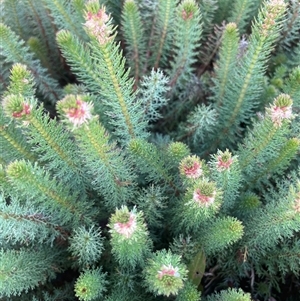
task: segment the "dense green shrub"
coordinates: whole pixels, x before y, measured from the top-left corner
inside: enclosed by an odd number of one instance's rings
[[[63,0],[1,0],[0,51],[0,91],[1,95],[0,122],[0,300],[48,301],[53,300],[113,301],[164,300],[186,301],[299,300],[300,244],[300,131],[299,120],[300,98],[300,3],[296,0],[181,0]]]

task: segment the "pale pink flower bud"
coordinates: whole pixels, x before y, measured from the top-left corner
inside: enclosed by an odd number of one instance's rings
[[[25,116],[30,114],[31,112],[31,108],[30,104],[24,102],[23,105],[23,109],[21,111],[15,112],[12,113],[12,116],[16,118],[21,118]]]
[[[86,15],[86,21],[84,24],[87,29],[88,33],[97,38],[98,42],[102,45],[107,43],[110,40],[111,28],[106,24],[109,20],[109,16],[106,14],[104,9],[100,9],[97,13],[88,12]]]
[[[194,0],[185,0],[187,1],[182,1],[181,5],[179,5],[179,7],[181,11],[181,16],[184,21],[188,21],[192,19],[197,13],[197,5]]]
[[[267,109],[267,114],[271,119],[275,127],[280,127],[282,123],[282,121],[286,119],[290,119],[293,117],[292,110],[292,104],[293,102],[291,98],[288,94],[280,94],[274,101],[273,105],[271,107]]]
[[[181,276],[180,275],[178,271],[180,270],[176,267],[175,268],[171,265],[165,266],[167,265],[164,265],[162,266],[160,272],[159,270],[157,276],[160,280],[161,279],[166,275],[170,276],[177,277],[177,278]]]
[[[92,120],[91,108],[90,104],[81,100],[77,99],[76,102],[76,106],[72,107],[74,108],[70,108],[64,112],[67,118],[74,126],[75,127],[77,127],[90,120],[91,118]]]
[[[189,20],[193,18],[193,13],[192,12],[188,12],[184,10],[182,12],[182,19],[185,20]]]
[[[217,165],[218,170],[220,171],[224,170],[229,169],[229,168],[233,161],[231,160],[233,159],[228,159],[227,161],[223,160],[224,159],[220,156],[218,156],[218,160]]]
[[[18,120],[19,121],[21,121],[24,126],[28,126],[32,117],[33,110],[36,104],[35,100],[33,99],[27,99],[20,95],[10,94],[12,95],[8,95],[3,99],[2,103],[3,109],[6,115],[10,118],[14,118]]]
[[[200,160],[197,156],[188,156],[181,161],[180,166],[180,173],[188,178],[196,179],[200,177],[202,175],[203,171],[201,167],[202,167],[202,164]]]
[[[204,194],[203,191],[202,193],[198,187],[195,191],[194,189],[193,198],[193,199],[197,204],[198,202],[199,206],[204,207],[202,206],[208,207],[214,202],[215,198],[215,196],[216,192],[214,191],[213,193],[209,194]]]
[[[266,37],[270,34],[270,32],[275,25],[276,24],[276,20],[282,15],[285,9],[286,5],[284,1],[282,0],[270,0],[266,5],[266,12],[263,24],[262,25],[262,35]]]
[[[225,170],[229,169],[233,162],[233,160],[231,156],[231,153],[227,150],[224,152],[219,152],[219,155],[217,157],[217,163],[216,161],[217,169],[220,173],[221,172]]]
[[[136,216],[135,214],[131,212],[129,216],[129,218],[127,222],[118,222],[114,224],[114,230],[118,233],[126,237],[126,238],[130,238],[133,234],[135,231],[137,227]]]
[[[89,97],[86,95],[74,95],[70,94],[65,96],[62,100],[58,101],[57,108],[60,114],[66,121],[72,125],[74,129],[80,126],[85,123],[88,123],[93,117],[92,113],[93,109],[93,104],[89,102]]]
[[[281,126],[282,121],[285,119],[291,119],[292,115],[292,107],[290,106],[285,106],[281,107],[277,106],[273,106],[270,111],[271,115],[272,122],[277,126]]]

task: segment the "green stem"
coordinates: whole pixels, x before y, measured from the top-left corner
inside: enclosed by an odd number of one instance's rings
[[[248,165],[253,159],[255,157],[263,150],[265,149],[270,142],[274,136],[278,129],[276,126],[273,126],[272,130],[268,133],[267,137],[262,141],[261,142],[256,148],[252,150],[251,155],[249,154],[245,160],[240,160],[240,166],[241,170],[245,169]],[[263,126],[262,124],[261,126]]]
[[[30,161],[34,161],[35,159],[33,155],[25,148],[24,148],[22,144],[18,143],[20,142],[16,140],[14,136],[10,135],[11,134],[7,131],[6,130],[7,127],[5,126],[0,126],[0,133],[5,140],[15,149],[27,159]]]
[[[168,29],[169,25],[170,16],[171,8],[171,1],[169,0],[164,0],[162,1],[167,1],[167,3],[164,18],[164,23],[162,31],[159,42],[158,53],[157,51],[156,59],[154,64],[154,68],[157,69],[159,66],[160,59],[162,54],[163,47],[165,42]]]
[[[74,170],[76,170],[76,167],[74,163],[69,157],[63,150],[56,142],[54,139],[44,127],[36,117],[32,114],[28,116],[30,116],[30,125],[31,123],[34,127],[42,136],[48,144],[58,155],[61,159],[65,162]]]
[[[125,123],[126,123],[129,134],[132,140],[135,138],[135,135],[133,127],[125,100],[122,91],[121,86],[116,75],[114,68],[113,63],[111,59],[111,55],[106,46],[104,46],[103,48],[102,46],[103,55],[109,74],[111,81],[112,84],[121,108],[121,110],[125,119]]]

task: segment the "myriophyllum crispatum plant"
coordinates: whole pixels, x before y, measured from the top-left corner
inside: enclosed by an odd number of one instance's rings
[[[292,0],[241,1],[237,0],[64,0],[1,0],[0,50],[0,299],[7,301],[144,301],[258,301],[273,300],[298,301],[300,262],[300,155],[300,2]]]

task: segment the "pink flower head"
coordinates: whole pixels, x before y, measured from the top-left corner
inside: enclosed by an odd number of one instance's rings
[[[185,174],[188,178],[195,178],[193,179],[200,177],[202,173],[201,164],[197,163],[199,162],[193,162],[195,163],[191,166],[190,167],[186,166],[184,170]]]
[[[276,19],[278,19],[283,12],[286,5],[283,0],[272,0],[268,2],[266,6],[266,13],[264,21],[262,25],[262,33],[265,37],[266,36],[270,33],[270,31],[274,26],[276,23]]]
[[[224,170],[229,169],[229,168],[233,161],[231,160],[233,159],[228,159],[227,161],[223,160],[224,159],[220,156],[216,157],[218,158],[217,167],[219,171],[220,171]]]
[[[182,13],[182,19],[186,21],[187,20],[189,20],[193,18],[193,12],[189,11],[191,12],[189,12],[185,10],[183,10]]]
[[[64,110],[67,118],[74,126],[75,127],[77,127],[88,121],[92,119],[91,108],[91,104],[90,104],[79,99],[76,100],[76,105],[67,109]]]
[[[286,119],[290,119],[292,116],[292,110],[291,106],[282,106],[284,107],[277,106],[273,106],[271,109],[271,118],[273,123],[277,126],[281,126],[282,120]]]
[[[180,170],[181,174],[182,174],[188,178],[190,178],[194,179],[199,178],[202,174],[203,172],[201,166],[202,168],[202,164],[200,160],[195,156],[188,156],[182,160],[180,166]]]
[[[208,207],[213,203],[215,199],[215,195],[216,193],[214,192],[210,194],[204,194],[198,187],[193,193],[193,200],[197,203],[202,207],[203,206]]]
[[[217,170],[221,172],[230,168],[230,167],[233,162],[233,158],[232,160],[231,153],[227,150],[224,152],[219,152],[219,156],[218,154],[217,159],[216,166],[217,164]]]
[[[129,215],[129,217],[128,221],[124,223],[118,222],[114,224],[114,230],[118,233],[126,237],[126,238],[130,238],[133,234],[135,231],[137,227],[136,216],[135,214],[131,212]]]
[[[181,15],[181,16],[184,21],[188,21],[192,19],[193,19],[194,16],[197,15],[197,6],[194,0],[190,1],[189,0],[187,1],[181,1],[184,2],[180,5]]]
[[[292,104],[293,102],[290,96],[286,94],[281,94],[274,100],[274,104],[268,110],[269,115],[273,123],[276,127],[280,127],[284,119],[291,119],[292,117]]]
[[[175,277],[179,278],[180,276],[179,271],[178,273],[178,269],[176,266],[175,268],[171,265],[165,266],[167,265],[164,265],[162,266],[160,272],[159,270],[157,276],[160,280],[161,279],[166,275]]]
[[[31,106],[27,103],[24,102],[22,106],[23,107],[22,110],[16,112],[16,111],[12,113],[12,116],[16,118],[21,118],[25,116],[30,114],[31,112]]]
[[[110,27],[106,24],[109,20],[109,16],[106,14],[104,9],[100,9],[97,13],[93,13],[89,11],[86,15],[86,21],[84,25],[85,25],[87,29],[90,34],[97,38],[97,39],[101,45],[105,44],[109,41],[110,37],[111,31]]]

